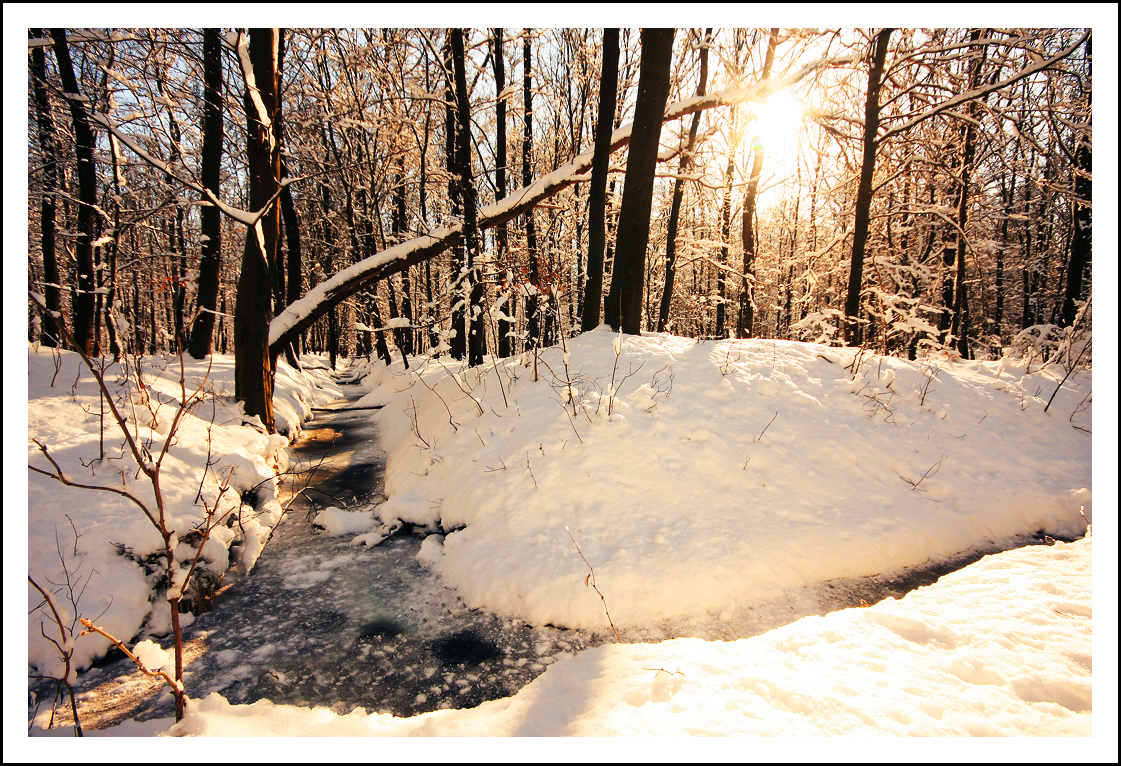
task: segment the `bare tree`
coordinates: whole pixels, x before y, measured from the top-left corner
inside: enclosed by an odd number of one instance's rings
[[[640,333],[643,290],[643,276],[649,232],[651,203],[661,128],[670,85],[670,72],[674,29],[642,29],[642,57],[633,136],[630,147],[621,209],[617,246],[610,290],[605,305],[605,319],[613,329],[636,335]]]

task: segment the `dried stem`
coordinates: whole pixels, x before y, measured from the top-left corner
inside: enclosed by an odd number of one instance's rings
[[[42,636],[55,645],[64,662],[64,673],[62,679],[56,679],[60,684],[65,686],[69,694],[76,735],[80,737],[84,736],[81,726],[77,708],[74,690],[70,680],[71,668],[71,658],[73,654],[73,649],[65,649],[64,645],[68,643],[67,632],[53,599],[50,594],[35,582],[29,574],[28,581],[43,597],[49,607],[60,632],[60,643],[48,637],[41,627]]]
[[[593,588],[600,597],[604,605],[606,615],[610,625],[618,643],[622,643],[621,637],[615,627],[611,618],[607,607],[605,598],[596,585],[595,580],[594,570],[583,554],[571,533],[569,528],[566,524],[565,528],[566,532],[572,541],[582,559],[589,568],[590,573],[585,580],[585,585]]]

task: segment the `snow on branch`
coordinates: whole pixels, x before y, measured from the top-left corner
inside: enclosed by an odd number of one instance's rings
[[[1049,59],[1033,56],[1035,62],[1013,75],[995,83],[961,93],[947,99],[939,104],[898,126],[886,131],[877,138],[878,145],[890,137],[907,131],[919,123],[924,121],[964,103],[977,99],[989,93],[1002,89],[1038,72],[1043,71],[1071,55],[1087,41],[1092,33],[1088,29],[1083,36],[1073,44]]]
[[[368,283],[391,275],[438,255],[461,240],[464,236],[463,223],[456,223],[386,249],[337,273],[288,306],[270,323],[269,344],[274,350],[280,349],[333,307],[360,290]],[[588,181],[595,149],[588,149],[575,157],[571,162],[539,178],[531,184],[513,192],[500,201],[479,208],[476,228],[483,230],[495,227],[531,210],[540,203],[576,183]],[[748,101],[760,101],[822,69],[853,63],[860,57],[848,55],[812,61],[787,77],[756,82],[744,88],[688,98],[667,106],[663,116],[663,122],[679,119],[693,113],[720,106],[728,106]],[[633,122],[616,129],[611,137],[610,150],[614,152],[629,144]]]

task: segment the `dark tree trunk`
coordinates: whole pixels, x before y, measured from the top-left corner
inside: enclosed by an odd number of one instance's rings
[[[446,104],[445,121],[445,152],[448,175],[448,196],[453,217],[461,217],[463,212],[462,188],[460,183],[461,171],[458,166],[459,156],[457,145],[458,128],[457,101],[455,87],[455,65],[451,42],[452,34],[450,30],[444,47],[445,99]],[[450,290],[452,335],[448,342],[450,355],[458,361],[467,357],[467,297],[463,289],[466,278],[466,254],[464,241],[462,237],[452,248],[453,271]]]
[[[616,253],[610,290],[605,306],[605,318],[614,330],[636,335],[641,331],[642,298],[646,251],[649,235],[651,205],[661,126],[670,84],[670,74],[674,29],[645,29],[641,31],[642,49],[638,95],[621,207]]]
[[[879,98],[888,42],[892,29],[886,27],[877,36],[874,43],[866,99],[863,138],[863,157],[856,201],[852,254],[847,295],[845,305],[845,342],[852,345],[860,342],[859,325],[864,257],[870,222],[870,211],[873,192],[872,183],[875,168],[880,107]]]
[[[512,270],[509,255],[508,227],[504,223],[496,227],[497,262],[503,273],[503,291],[508,297],[497,320],[497,352],[500,358],[507,358],[512,355],[513,349],[510,336],[516,329],[513,319],[516,315],[515,282],[506,277]],[[507,143],[506,120],[506,98],[499,98],[496,105],[496,167],[495,172],[496,202],[507,197]],[[496,28],[492,45],[493,65],[496,92],[502,94],[505,89],[505,62],[503,50],[503,29]]]
[[[268,341],[272,304],[271,283],[279,233],[279,210],[272,200],[279,187],[280,155],[275,126],[279,106],[278,93],[277,42],[274,29],[250,29],[249,55],[255,88],[246,87],[245,104],[248,131],[247,152],[250,208],[256,212],[269,207],[257,224],[247,230],[244,254],[237,290],[235,317],[235,396],[244,403],[246,415],[259,417],[270,434],[275,430],[272,400],[274,379],[274,370]]]
[[[75,136],[75,154],[77,161],[78,193],[79,201],[75,253],[77,265],[76,292],[73,302],[73,335],[76,343],[87,354],[92,353],[95,303],[93,260],[93,243],[97,197],[96,186],[96,171],[93,158],[94,140],[75,75],[64,29],[50,29],[64,93],[70,110]]]
[[[469,96],[466,83],[464,37],[463,29],[457,28],[451,31],[451,45],[454,70],[457,113],[456,151],[464,218],[463,234],[466,246],[465,262],[466,276],[465,294],[469,297],[463,327],[467,334],[467,354],[469,367],[481,365],[486,346],[485,322],[482,316],[482,299],[483,287],[477,273],[476,262],[480,253],[479,236],[477,226],[477,199],[472,172]]]
[[[679,177],[675,181],[667,232],[665,278],[658,316],[657,331],[664,333],[667,329],[676,271],[676,240],[684,188],[684,179]],[[680,175],[686,174],[693,163],[692,153],[699,127],[701,113],[694,113],[690,126],[687,145],[680,164]],[[707,75],[708,49],[711,40],[712,28],[706,30],[705,36],[700,49],[700,80],[697,91],[698,96],[705,95]]]
[[[717,271],[717,301],[714,335],[718,338],[724,338],[726,333],[727,297],[727,273],[725,269],[729,259],[731,234],[731,198],[735,166],[734,153],[730,151],[724,181],[723,201],[721,215],[721,240],[723,244],[720,249],[719,264],[721,268]],[[733,134],[735,130],[735,107],[733,107],[730,119]]]
[[[738,319],[736,332],[737,338],[745,338],[754,337],[755,305],[754,293],[755,277],[755,264],[757,253],[755,218],[756,199],[763,160],[763,145],[757,138],[754,142],[754,153],[752,169],[745,196],[742,219],[743,265]],[[779,30],[772,27],[762,74],[762,80],[768,80],[772,68]]]
[[[201,312],[192,329],[189,353],[193,358],[202,359],[211,354],[220,282],[221,258],[221,214],[214,205],[205,205],[200,210],[200,224],[202,239],[197,298]],[[221,59],[221,30],[208,28],[203,30],[204,44],[204,110],[201,158],[201,183],[217,197],[220,190],[220,169],[224,132],[222,108],[223,77]]]
[[[527,248],[529,264],[529,292],[525,301],[525,313],[527,324],[527,349],[536,349],[541,343],[541,322],[539,304],[540,279],[537,248],[538,248],[532,208],[525,213]],[[531,38],[527,35],[524,39],[523,54],[523,74],[524,127],[523,138],[522,165],[523,186],[528,186],[532,179],[531,169],[533,148],[532,127],[532,94],[531,90],[532,52]]]
[[[968,308],[966,278],[966,255],[968,244],[965,231],[968,221],[968,204],[971,174],[976,148],[976,133],[975,126],[977,101],[970,101],[967,107],[968,118],[962,128],[962,141],[963,149],[961,162],[958,204],[958,229],[956,239],[953,316],[950,332],[955,338],[961,357],[968,359],[972,357],[968,341]],[[970,90],[975,90],[981,85],[981,72],[985,58],[986,48],[982,47],[979,51],[973,53],[969,83]],[[970,43],[980,39],[981,29],[975,29],[970,34]]]
[[[1092,190],[1092,156],[1090,144],[1085,134],[1079,134],[1075,154],[1075,168],[1073,212],[1073,229],[1070,242],[1067,281],[1063,304],[1061,320],[1063,326],[1068,327],[1074,324],[1078,310],[1076,302],[1082,299],[1083,285],[1083,273],[1091,258],[1092,234],[1091,228],[1092,222],[1091,194]],[[1087,40],[1087,58],[1091,60],[1091,42]],[[1087,124],[1091,120],[1087,114]]]
[[[399,155],[393,187],[393,230],[394,244],[405,241],[406,215],[404,157]],[[407,368],[407,355],[414,353],[414,334],[412,329],[405,328],[395,330],[395,341],[401,352]],[[402,293],[401,308],[402,314],[412,325],[413,315],[409,296],[410,288],[407,268],[402,274]],[[387,282],[390,289],[390,295],[394,294],[391,280]]]
[[[619,28],[604,29],[603,57],[591,181],[589,193],[587,277],[581,329],[586,332],[594,329],[600,324],[606,235],[606,193],[613,119],[618,83],[619,41]]]
[[[40,148],[43,154],[43,174],[40,216],[40,240],[44,271],[44,289],[47,312],[43,317],[39,342],[44,346],[57,347],[60,343],[60,335],[54,319],[55,314],[61,316],[61,302],[60,277],[56,255],[55,235],[56,227],[56,194],[59,188],[58,167],[58,148],[56,144],[55,132],[46,85],[46,69],[44,46],[36,46],[31,49],[33,96]],[[33,29],[29,31],[29,38],[44,39],[44,29]]]

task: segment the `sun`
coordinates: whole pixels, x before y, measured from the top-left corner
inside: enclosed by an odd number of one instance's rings
[[[785,90],[771,95],[757,107],[755,131],[766,152],[781,155],[788,145],[795,142],[800,131],[804,112],[802,103],[797,95]]]

